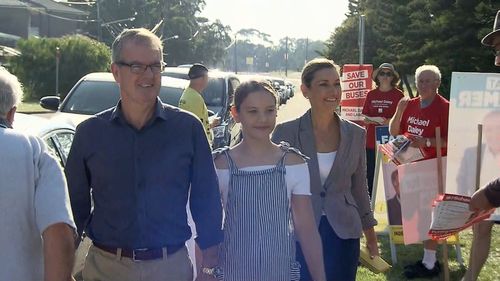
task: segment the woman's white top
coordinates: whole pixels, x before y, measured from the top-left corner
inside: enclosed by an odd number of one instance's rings
[[[285,178],[287,187],[288,197],[290,200],[291,194],[300,195],[311,195],[310,188],[310,179],[308,167],[306,163],[301,163],[303,164],[287,165],[285,167],[286,171]],[[226,206],[230,176],[229,169],[216,169],[217,174],[219,181],[219,187],[221,194],[223,202],[223,206]],[[275,165],[264,165],[260,166],[254,166],[250,167],[240,168],[240,170],[245,171],[257,171],[269,169],[275,167]]]
[[[323,186],[329,174],[334,162],[336,155],[336,151],[332,152],[324,153],[317,153],[318,164],[319,168],[319,171],[321,183]]]

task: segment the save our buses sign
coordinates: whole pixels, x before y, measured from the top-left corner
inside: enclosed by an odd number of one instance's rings
[[[352,64],[347,64],[343,66],[342,83],[341,117],[353,121],[363,121],[361,114],[367,93],[372,89],[372,83],[371,76],[373,69],[372,65],[366,64],[362,65]]]

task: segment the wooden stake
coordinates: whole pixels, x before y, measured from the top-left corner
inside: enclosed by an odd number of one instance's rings
[[[436,136],[436,141],[437,161],[438,183],[438,194],[444,194],[445,190],[443,180],[442,156],[441,147],[442,149],[442,144],[440,127],[435,128]],[[444,280],[449,281],[449,277],[448,251],[447,244],[446,240],[442,240],[443,244],[443,260]]]
[[[476,171],[475,188],[476,192],[480,187],[480,180],[481,168],[482,148],[482,124],[478,124],[478,138],[477,147],[476,166]]]

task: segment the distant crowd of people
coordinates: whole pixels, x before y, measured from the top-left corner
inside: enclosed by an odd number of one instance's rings
[[[275,90],[268,82],[253,80],[242,83],[235,91],[231,113],[235,122],[241,123],[242,139],[236,146],[210,151],[211,130],[219,121],[209,121],[207,108],[201,95],[208,82],[208,68],[194,63],[189,72],[190,84],[183,94],[177,107],[164,104],[158,97],[164,65],[162,40],[150,31],[139,28],[124,30],[113,43],[111,71],[120,88],[120,100],[116,106],[100,113],[79,124],[63,171],[42,140],[18,131],[12,125],[22,94],[21,83],[5,69],[0,69],[0,212],[1,280],[71,281],[75,250],[84,232],[92,241],[82,274],[85,281],[112,280],[157,280],[192,281],[194,265],[198,280],[224,280],[228,281],[355,280],[360,252],[360,239],[363,234],[371,259],[380,254],[374,227],[376,223],[370,203],[375,163],[375,124],[388,125],[391,135],[411,134],[412,146],[421,148],[426,160],[437,156],[435,128],[441,127],[442,155],[447,153],[449,103],[438,91],[442,74],[436,65],[421,65],[414,74],[419,97],[407,99],[397,87],[400,77],[393,64],[383,63],[371,75],[378,87],[368,93],[363,112],[367,117],[381,117],[380,122],[366,121],[366,128],[342,118],[336,112],[341,100],[341,69],[331,60],[320,58],[309,61],[302,70],[300,90],[311,106],[306,113],[294,120],[276,124],[278,98]],[[441,269],[436,257],[437,241],[424,241],[424,258],[404,268],[406,278],[428,278],[438,275]],[[471,208],[476,211],[500,206],[500,180],[473,194]],[[471,258],[465,280],[475,280],[488,254],[484,244],[473,244]],[[483,44],[495,48],[496,64],[500,65],[500,10],[493,31],[483,39]],[[188,220],[189,212],[196,226],[197,264],[192,264],[185,243],[192,235]],[[473,230],[475,236],[484,226],[480,225]],[[473,259],[480,251],[482,259]],[[486,229],[491,233],[491,222]]]

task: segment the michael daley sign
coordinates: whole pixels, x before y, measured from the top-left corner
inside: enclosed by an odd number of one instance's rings
[[[423,132],[423,129],[418,127],[428,127],[430,123],[430,120],[422,120],[418,118],[411,116],[413,117],[409,117],[407,122],[408,124],[408,133],[421,136]]]
[[[373,69],[372,65],[363,65],[347,64],[343,66],[342,83],[341,117],[353,121],[363,121],[361,114],[367,93],[372,89],[372,83],[371,76]]]

